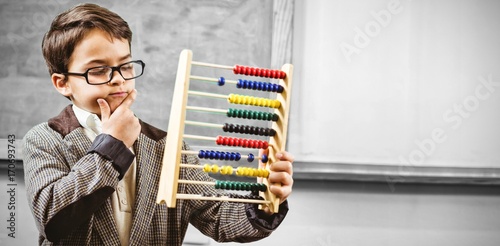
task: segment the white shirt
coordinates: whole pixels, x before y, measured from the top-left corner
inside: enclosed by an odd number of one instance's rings
[[[135,200],[136,176],[136,163],[135,159],[124,176],[119,182],[115,192],[112,194],[111,199],[113,213],[120,239],[122,245],[129,245],[130,232],[132,221],[132,210]],[[101,121],[97,115],[86,111],[73,104],[72,108],[79,122],[83,127],[86,135],[91,141],[94,141],[95,137],[101,133],[102,133],[102,125]],[[132,148],[129,149],[133,152]]]

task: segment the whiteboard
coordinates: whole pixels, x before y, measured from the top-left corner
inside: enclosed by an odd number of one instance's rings
[[[500,168],[500,47],[500,1],[421,1],[369,0],[359,1],[337,0],[296,0],[295,5],[293,60],[295,66],[292,111],[290,118],[289,149],[295,156],[297,161],[305,164],[316,163],[359,166],[372,170],[370,166],[377,166],[414,169],[419,168],[484,168],[488,170]]]

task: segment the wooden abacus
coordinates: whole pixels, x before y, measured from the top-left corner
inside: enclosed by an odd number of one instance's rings
[[[176,207],[176,199],[189,199],[236,202],[255,203],[266,206],[274,213],[278,212],[280,201],[268,188],[269,163],[275,162],[275,153],[285,150],[290,102],[293,66],[289,64],[284,64],[281,70],[273,70],[235,65],[235,67],[193,61],[191,50],[183,50],[180,56],[172,103],[157,199],[157,203],[166,202],[168,207]],[[232,94],[224,95],[189,90],[191,79],[198,80],[213,81],[220,85],[229,84],[236,84],[236,88],[266,91],[272,93],[276,93],[276,99],[270,99]],[[221,125],[186,120],[186,114],[188,110],[222,113],[229,117],[253,120],[264,120],[272,122],[271,128],[226,124]],[[215,141],[217,145],[247,148],[268,149],[268,155],[254,156],[253,154],[243,155],[233,152],[225,152],[209,150],[191,151],[182,150],[183,142],[185,138]],[[219,172],[224,175],[233,174],[235,168],[237,176],[257,177],[262,178],[262,183],[258,183],[216,180],[212,182],[179,179],[180,168],[199,168],[206,172],[211,173]],[[177,194],[179,183],[189,184],[210,185],[217,189],[234,190],[246,190],[259,193],[259,197],[225,196],[205,196],[201,194]],[[193,106],[187,106],[188,95],[193,95],[226,99],[229,103],[262,107],[272,108],[274,112],[269,112],[230,108],[226,110]],[[276,79],[279,83],[275,84],[264,82],[251,81],[239,79],[238,81],[227,80],[223,77],[218,79],[191,75],[191,66],[200,66],[218,69],[228,69],[239,75],[254,76]],[[210,137],[184,134],[186,124],[198,126],[222,128],[224,132],[270,136],[268,141],[229,137]],[[249,161],[257,159],[266,164],[264,168],[221,166],[214,164],[196,165],[181,163],[181,155],[197,155],[201,159],[208,159],[237,161],[244,157]]]

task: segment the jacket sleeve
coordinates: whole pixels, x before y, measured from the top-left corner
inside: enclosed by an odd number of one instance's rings
[[[28,201],[35,218],[39,231],[50,241],[54,242],[69,235],[74,229],[90,219],[92,215],[105,201],[113,192],[119,181],[119,176],[127,170],[121,170],[120,164],[126,168],[126,164],[113,163],[114,155],[107,153],[102,153],[106,146],[112,146],[116,152],[124,151],[117,142],[109,139],[103,142],[102,138],[97,137],[91,148],[86,151],[84,146],[88,147],[88,143],[82,143],[81,134],[75,134],[82,129],[75,130],[64,137],[51,129],[46,125],[42,124],[34,128],[25,135],[24,142],[24,155],[23,160]]]
[[[268,236],[280,225],[288,211],[288,206],[286,201],[282,203],[277,214],[269,216],[258,209],[256,205],[233,202],[209,202],[205,201],[189,200],[190,208],[191,223],[201,232],[219,242],[250,242],[259,240]],[[182,185],[181,189],[190,194],[220,195],[225,193],[210,186],[198,185]],[[181,169],[181,175],[186,179],[209,181],[215,181],[199,169]],[[199,161],[197,157],[187,155],[185,160],[186,162],[199,165]]]

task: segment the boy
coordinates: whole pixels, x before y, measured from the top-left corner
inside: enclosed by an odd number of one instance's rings
[[[43,54],[48,66],[52,82],[57,91],[72,101],[59,115],[33,128],[25,135],[25,176],[28,200],[40,233],[39,244],[126,245],[181,245],[189,222],[216,241],[250,242],[268,236],[282,221],[288,209],[286,199],[292,191],[292,156],[285,152],[276,154],[279,161],[271,165],[270,181],[281,185],[268,188],[282,200],[278,214],[269,214],[253,205],[237,203],[180,200],[175,208],[168,208],[163,204],[155,204],[166,133],[137,119],[130,108],[136,98],[135,79],[142,75],[145,64],[141,61],[132,59],[130,46],[132,34],[126,22],[113,12],[92,3],[77,6],[57,16],[54,20],[42,43]],[[201,194],[217,194],[213,188],[193,186],[181,186],[179,192]],[[208,176],[197,170],[181,171],[182,179],[211,180]],[[186,155],[185,162],[199,164],[196,157]]]

